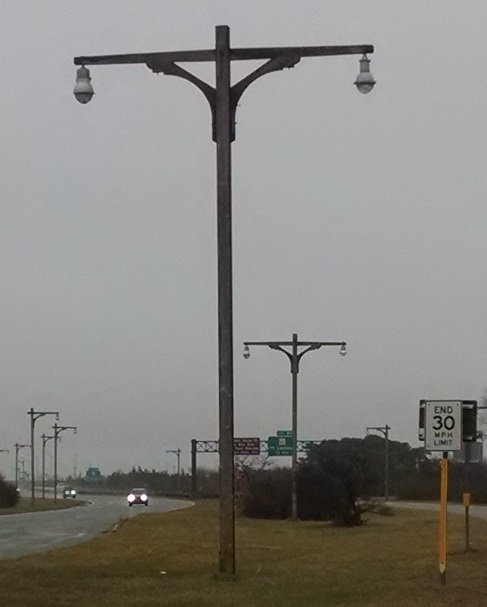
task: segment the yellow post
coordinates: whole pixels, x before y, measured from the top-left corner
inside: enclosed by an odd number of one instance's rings
[[[446,582],[446,571],[447,549],[447,503],[448,469],[448,454],[446,453],[440,463],[440,507],[439,530],[439,567],[441,583],[444,585]]]

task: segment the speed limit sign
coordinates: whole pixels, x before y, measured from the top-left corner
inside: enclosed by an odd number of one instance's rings
[[[429,451],[454,451],[461,450],[462,446],[462,401],[425,401],[425,449]]]

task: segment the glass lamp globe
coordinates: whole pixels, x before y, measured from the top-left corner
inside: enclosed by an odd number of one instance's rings
[[[74,95],[78,102],[85,104],[89,102],[93,98],[94,92],[91,82],[90,73],[88,69],[83,66],[77,70],[76,81],[75,86],[73,91]]]
[[[360,70],[355,82],[354,83],[357,88],[361,93],[366,94],[372,90],[376,83],[370,71],[370,61],[365,54],[359,61],[360,65]]]

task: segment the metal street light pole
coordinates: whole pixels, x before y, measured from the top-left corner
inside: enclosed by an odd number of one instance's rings
[[[22,471],[22,478],[24,481],[26,477],[25,468],[25,460],[20,458],[19,463],[21,465]]]
[[[309,57],[358,54],[363,55],[355,84],[360,92],[367,93],[373,88],[375,82],[369,70],[369,60],[366,55],[374,50],[372,45],[256,48],[230,48],[230,28],[225,25],[216,27],[216,42],[215,49],[118,55],[75,57],[74,62],[78,67],[74,95],[79,102],[84,104],[91,100],[94,94],[89,71],[85,65],[144,64],[154,72],[183,78],[198,87],[209,103],[212,114],[212,138],[216,142],[217,170],[218,279],[219,392],[220,512],[219,570],[223,573],[235,574],[234,480],[233,439],[234,416],[233,411],[233,344],[231,192],[231,144],[235,139],[235,118],[237,106],[242,95],[249,85],[263,75],[294,66],[304,57]],[[216,82],[214,88],[178,64],[187,62],[211,62],[215,64]],[[231,61],[264,60],[263,64],[238,82],[231,85]]]
[[[45,499],[45,451],[46,443],[50,440],[54,439],[54,435],[50,436],[48,436],[44,434],[42,434],[42,499]]]
[[[32,447],[30,446],[32,445],[15,443],[15,486],[17,490],[18,488],[18,467],[19,459],[18,454],[20,449],[23,448]]]
[[[373,430],[380,432],[384,435],[385,439],[385,494],[385,501],[388,501],[389,497],[389,430],[392,428],[386,424],[385,426],[381,427],[367,427],[366,430],[367,432]]]
[[[346,342],[306,342],[298,341],[297,333],[292,335],[292,341],[284,341],[244,342],[244,358],[248,359],[250,356],[250,351],[249,346],[266,346],[272,349],[281,351],[287,356],[291,363],[292,385],[292,473],[292,500],[291,505],[292,519],[296,521],[298,517],[297,508],[297,444],[298,440],[297,435],[298,430],[297,401],[297,378],[299,371],[299,364],[301,359],[307,352],[321,348],[323,346],[339,346],[341,355],[346,355]],[[283,346],[291,347],[291,351],[286,350]],[[299,352],[298,348],[306,348]]]
[[[173,453],[176,455],[177,459],[177,489],[179,493],[180,491],[180,459],[181,449],[179,448],[175,450],[166,450],[166,453]]]
[[[53,437],[54,439],[54,477],[53,481],[54,487],[54,501],[57,501],[57,450],[58,452],[57,445],[59,439],[60,439],[59,435],[61,432],[69,429],[74,431],[75,435],[77,432],[77,427],[73,426],[58,426],[56,422],[53,427],[54,433]]]
[[[59,412],[49,412],[35,411],[32,406],[31,408],[27,413],[31,418],[30,422],[31,434],[31,494],[32,506],[35,502],[35,467],[34,444],[34,429],[36,420],[41,417],[48,415],[55,415],[57,421],[59,418]]]

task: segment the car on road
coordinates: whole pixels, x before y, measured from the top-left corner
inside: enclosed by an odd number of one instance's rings
[[[130,508],[132,506],[135,504],[140,504],[148,506],[149,500],[147,491],[143,488],[133,488],[127,497],[127,501]]]
[[[75,499],[77,495],[77,493],[75,489],[71,487],[67,486],[68,487],[65,487],[63,491],[63,495],[64,499],[68,498],[72,498]]]

